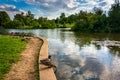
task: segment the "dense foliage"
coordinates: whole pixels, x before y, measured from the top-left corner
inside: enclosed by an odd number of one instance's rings
[[[10,22],[10,18],[8,14],[4,11],[0,11],[0,26],[1,26],[5,27],[7,23],[9,23]]]
[[[88,13],[83,11],[79,11],[81,12],[77,15],[76,15],[77,17],[75,25],[71,28],[76,31],[87,32],[93,32],[91,33],[95,32],[94,33],[98,32],[102,33],[100,32],[119,32],[120,34],[120,19],[119,21],[120,17],[120,5],[119,1],[117,2],[111,6],[111,8],[108,13],[108,15],[107,17],[105,13],[102,12],[104,11],[100,10],[102,9],[96,8],[93,9],[94,13]]]
[[[4,75],[9,71],[12,64],[13,63],[19,60],[19,53],[24,50],[22,49],[25,49],[25,46],[26,42],[22,41],[21,42],[21,38],[15,38],[8,36],[0,36],[0,80],[3,80]]]
[[[9,16],[8,15],[5,11],[0,11],[0,26],[2,26],[6,28],[8,28],[29,29],[38,28],[36,29],[43,28],[47,28],[45,29],[51,28],[55,28],[64,27],[62,28],[70,27],[72,30],[82,32],[90,32],[94,33],[99,32],[99,33],[104,32],[120,32],[120,5],[119,0],[115,0],[116,2],[116,3],[112,5],[110,10],[109,10],[108,14],[107,14],[100,9],[95,7],[94,9],[93,7],[93,12],[81,11],[80,12],[76,14],[72,14],[72,15],[66,17],[65,13],[61,13],[60,17],[59,17],[55,19],[50,20],[46,18],[42,17],[40,17],[37,19],[35,19],[33,14],[29,10],[27,14],[25,14],[22,12],[21,14],[17,14],[15,15],[13,20],[10,20]]]
[[[111,30],[111,32],[120,32],[120,5],[119,1],[117,2],[115,3],[117,4],[113,4],[112,7],[109,12],[109,18],[108,16],[109,22],[109,26]]]

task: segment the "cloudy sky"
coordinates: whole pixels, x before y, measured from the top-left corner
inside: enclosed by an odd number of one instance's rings
[[[105,11],[109,11],[108,10],[110,7],[112,3],[113,5],[114,1],[115,0],[0,0],[0,11],[7,11],[8,13],[11,17],[12,18],[14,17],[12,16],[18,13],[22,12],[26,13],[29,10],[34,14],[37,19],[39,16],[48,17],[50,19],[56,18],[56,17],[60,16],[60,15],[63,11],[66,15],[66,16],[76,13],[77,13],[81,10],[87,10],[88,12],[93,10],[91,9],[94,7],[99,7]]]

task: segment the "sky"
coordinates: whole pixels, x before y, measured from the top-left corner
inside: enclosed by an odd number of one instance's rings
[[[40,16],[45,17],[46,17],[50,19],[54,19],[60,16],[60,14],[64,12],[66,15],[67,16],[80,12],[80,10],[82,10],[90,12],[92,11],[93,7],[98,7],[104,10],[104,11],[108,11],[110,8],[112,3],[113,5],[114,1],[115,0],[0,0],[0,11],[6,11],[12,19],[14,16],[14,15],[22,12],[27,13],[28,10],[29,12],[29,10],[34,14],[35,18],[42,17]]]

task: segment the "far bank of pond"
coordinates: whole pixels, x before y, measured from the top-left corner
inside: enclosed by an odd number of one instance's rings
[[[37,36],[42,36],[46,38],[48,40],[49,44],[49,54],[52,55],[52,59],[56,65],[57,66],[57,70],[56,75],[58,79],[59,80],[119,80],[120,78],[120,38],[120,34],[93,34],[81,33],[77,33],[70,31],[63,31],[65,30],[58,28],[60,29],[39,29],[27,30],[11,29],[8,31],[13,32],[30,32],[36,35]],[[115,41],[119,42],[116,44],[119,46],[108,46],[104,43],[102,42],[106,42],[109,41],[111,45],[111,41]],[[102,43],[98,45],[97,41],[101,42]]]

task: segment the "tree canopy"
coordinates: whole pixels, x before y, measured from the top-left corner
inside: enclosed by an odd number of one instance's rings
[[[34,14],[30,11],[29,10],[26,14],[22,12],[19,14],[14,15],[14,19],[12,20],[10,20],[10,18],[8,14],[4,11],[0,11],[0,26],[4,27],[5,28],[10,28],[27,29],[32,29],[36,28],[39,29],[44,28],[46,29],[53,28],[51,29],[56,28],[65,28],[69,27],[70,28],[74,31],[85,32],[99,33],[106,32],[120,32],[120,5],[119,0],[115,0],[115,4],[111,5],[111,7],[108,13],[108,15],[106,15],[106,14],[102,9],[95,7],[93,8],[93,12],[81,11],[79,13],[70,15],[71,16],[66,16],[65,13],[61,13],[61,14],[58,18],[50,20],[49,19],[44,17],[40,17],[37,19],[34,18]]]
[[[5,27],[5,26],[10,20],[10,18],[8,14],[4,11],[0,11],[0,26]]]
[[[120,33],[120,19],[119,21],[120,17],[120,5],[119,0],[114,1],[117,2],[111,6],[111,8],[108,13],[108,16],[106,16],[106,15],[100,8],[96,8],[96,6],[93,10],[93,13],[88,13],[84,11],[80,11],[80,13],[78,13],[76,22],[74,26],[73,25],[72,30],[78,31],[81,32],[89,32],[96,33],[101,32],[99,33],[104,32],[111,32],[109,33],[113,32],[118,33],[116,32]]]

